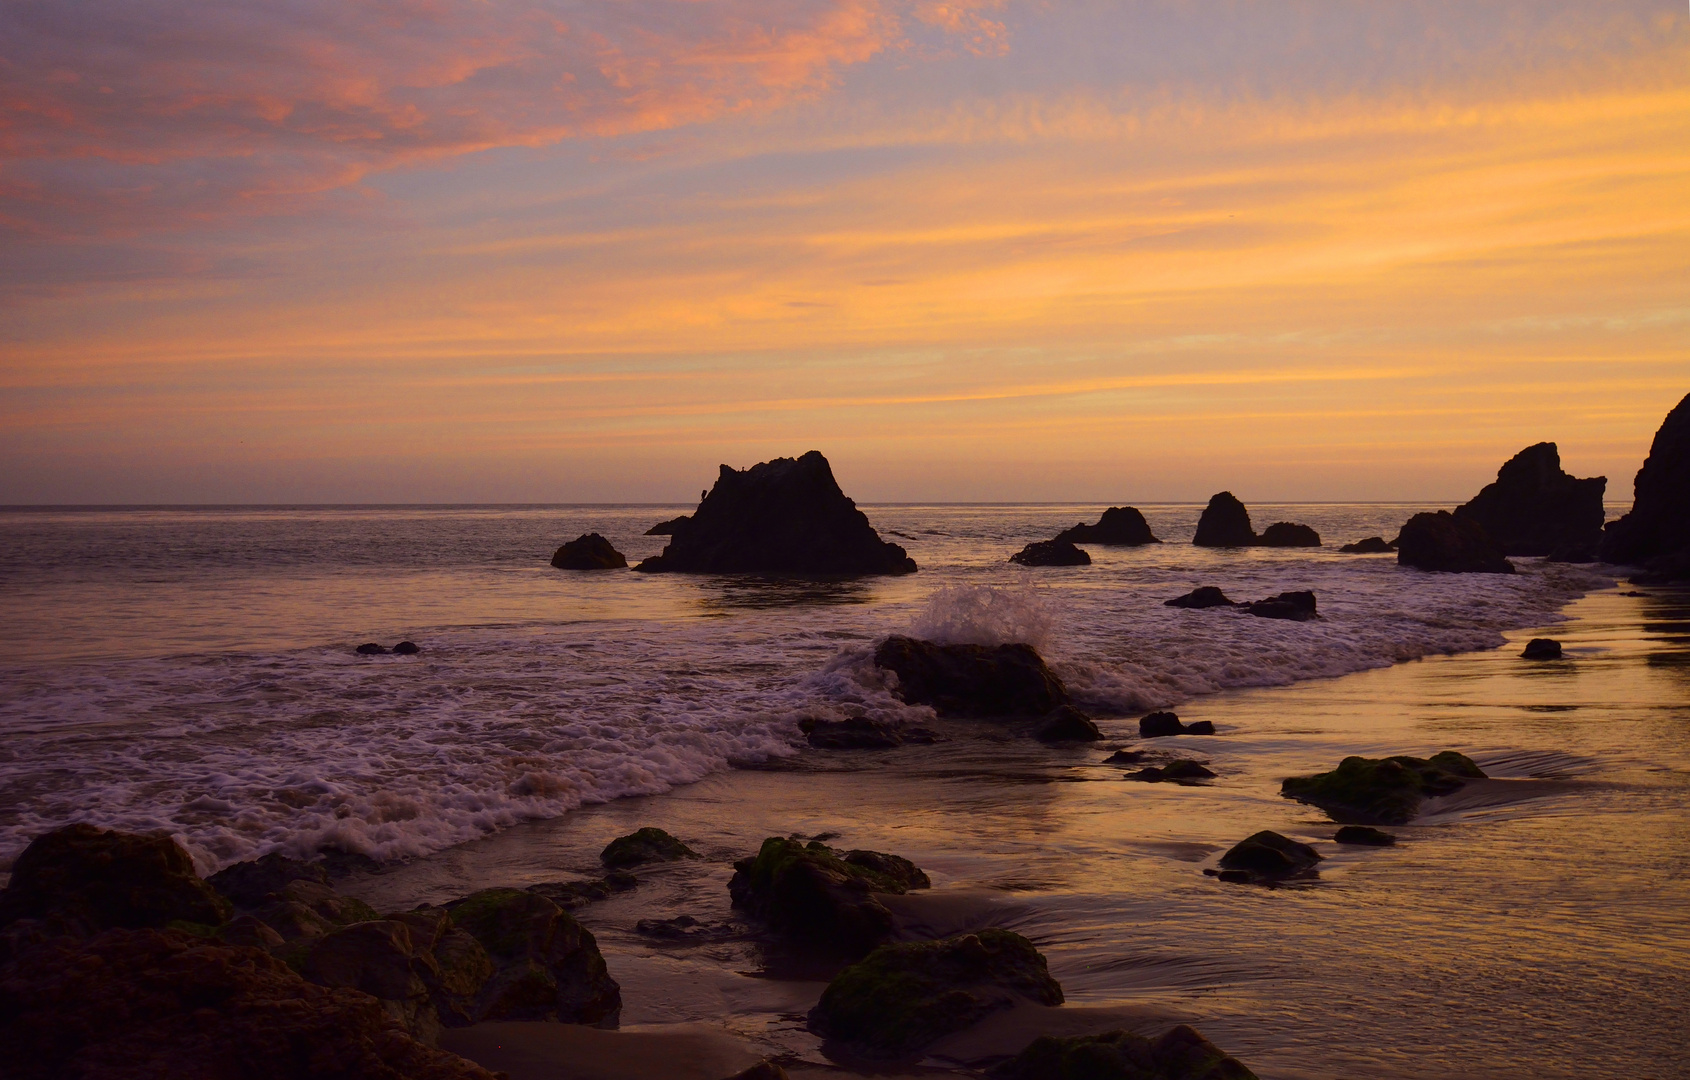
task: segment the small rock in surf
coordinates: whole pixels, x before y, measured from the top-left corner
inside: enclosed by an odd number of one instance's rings
[[[1512,574],[1516,571],[1480,523],[1470,519],[1458,519],[1446,511],[1416,514],[1405,524],[1396,540],[1399,565],[1435,572]]]
[[[990,646],[964,644],[947,645],[894,635],[879,644],[874,655],[874,665],[898,675],[897,695],[908,704],[929,705],[942,716],[975,717],[1039,717],[1068,702],[1067,690],[1034,649],[1025,643]]]
[[[383,655],[387,654],[389,650],[378,643],[368,642],[359,645],[354,650],[357,655]]]
[[[1338,844],[1369,846],[1393,846],[1396,842],[1396,836],[1368,826],[1347,825],[1337,830],[1334,839]]]
[[[1070,705],[1061,705],[1041,719],[1040,724],[1034,735],[1037,739],[1044,742],[1098,741],[1103,737],[1091,718],[1078,709]]]
[[[1530,640],[1520,655],[1524,658],[1535,660],[1550,660],[1561,659],[1563,655],[1562,645],[1557,640],[1545,638],[1536,638]]]
[[[1199,587],[1184,595],[1165,601],[1163,606],[1191,609],[1204,609],[1225,606],[1238,606],[1235,602],[1227,598],[1220,588],[1209,586]]]
[[[1223,855],[1219,861],[1220,873],[1205,871],[1224,880],[1257,883],[1268,883],[1310,874],[1322,857],[1313,847],[1290,839],[1276,832],[1265,830],[1246,838]]]
[[[1448,794],[1460,789],[1469,780],[1486,776],[1470,758],[1453,751],[1444,751],[1427,760],[1404,755],[1375,760],[1358,756],[1346,757],[1335,770],[1310,776],[1286,778],[1282,784],[1282,796],[1319,807],[1335,821],[1364,824],[1403,825],[1417,814],[1424,798]]]
[[[1028,567],[1074,566],[1091,565],[1090,555],[1067,540],[1050,540],[1031,543],[1010,557],[1009,561]]]
[[[625,557],[619,552],[600,534],[589,532],[563,545],[552,555],[551,564],[554,568],[583,571],[626,568],[628,564]]]
[[[1320,535],[1312,528],[1306,525],[1287,522],[1279,522],[1271,525],[1261,534],[1257,541],[1258,546],[1286,548],[1301,547],[1321,547]]]
[[[1339,548],[1340,553],[1365,554],[1378,554],[1392,552],[1396,550],[1394,545],[1380,537],[1374,536],[1349,544],[1344,545]]]
[[[1132,507],[1111,507],[1105,511],[1096,525],[1080,523],[1058,534],[1053,540],[1077,544],[1095,544],[1107,546],[1138,546],[1161,543],[1151,531],[1141,512]]]

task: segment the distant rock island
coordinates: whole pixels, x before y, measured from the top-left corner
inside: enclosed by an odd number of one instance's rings
[[[1556,443],[1543,441],[1519,452],[1499,469],[1496,481],[1484,487],[1475,498],[1453,511],[1457,519],[1481,524],[1504,556],[1555,556],[1568,559],[1593,558],[1603,534],[1605,477],[1578,479],[1562,470]]]
[[[1306,525],[1284,522],[1274,523],[1260,536],[1254,531],[1248,510],[1229,490],[1212,495],[1200,518],[1193,542],[1196,546],[1225,548],[1261,546],[1272,547],[1317,547],[1322,544],[1318,533]]]
[[[1072,544],[1096,544],[1108,546],[1138,546],[1162,543],[1153,534],[1141,512],[1136,507],[1108,507],[1095,525],[1080,523],[1054,536],[1054,541]]]

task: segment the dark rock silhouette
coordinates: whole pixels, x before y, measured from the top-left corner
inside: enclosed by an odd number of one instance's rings
[[[1051,1006],[1064,1002],[1061,986],[1050,977],[1045,959],[1026,938],[1007,930],[991,929],[942,940],[898,943],[882,946],[835,977],[808,1016],[808,1029],[824,1038],[830,1050],[860,1058],[886,1060],[908,1059],[941,1037],[971,1026],[987,1016],[1025,1001]]]
[[[1058,539],[1031,543],[1010,557],[1009,561],[1030,567],[1091,565],[1089,554],[1067,541]]]
[[[1482,525],[1504,555],[1533,556],[1595,552],[1603,536],[1605,477],[1577,479],[1562,470],[1556,443],[1543,442],[1520,451],[1499,469],[1496,481],[1484,487],[1475,498],[1453,511],[1457,519],[1475,521]]]
[[[1347,825],[1338,829],[1334,837],[1335,842],[1348,845],[1371,846],[1393,846],[1396,842],[1396,836],[1368,826]]]
[[[1201,516],[1193,541],[1195,546],[1216,547],[1241,547],[1254,546],[1258,539],[1252,527],[1248,512],[1244,505],[1229,492],[1223,491],[1212,496]]]
[[[429,983],[438,981],[439,968],[430,950],[433,935],[419,950],[408,925],[391,919],[361,922],[313,940],[299,962],[299,970],[308,980],[320,986],[358,990],[381,1000],[384,1009],[415,1038],[430,1044],[438,1039],[442,1024],[430,993]]]
[[[1388,553],[1396,550],[1395,545],[1381,537],[1375,536],[1341,546],[1338,550],[1343,553],[1375,554]]]
[[[71,824],[36,837],[15,860],[9,885],[0,895],[0,928],[22,919],[43,919],[60,933],[87,934],[111,928],[158,928],[177,921],[215,926],[226,921],[232,912],[230,903],[196,875],[190,855],[168,836],[146,836],[98,828],[87,824]]]
[[[669,536],[674,534],[690,520],[690,515],[682,515],[659,523],[646,530],[645,535],[652,535]]]
[[[1034,736],[1039,740],[1046,742],[1099,741],[1103,736],[1090,717],[1072,705],[1061,705],[1041,719]]]
[[[1257,1080],[1254,1073],[1188,1026],[1178,1025],[1155,1039],[1121,1030],[1069,1037],[1040,1036],[1013,1058],[992,1068],[986,1075],[993,1080]]]
[[[1316,599],[1313,591],[1290,591],[1262,600],[1249,603],[1246,607],[1248,614],[1259,617],[1295,621],[1306,621],[1317,618]]]
[[[795,459],[775,459],[739,472],[723,464],[718,480],[685,524],[677,528],[664,552],[640,563],[635,569],[645,572],[803,574],[813,575],[911,574],[917,567],[901,546],[881,540],[862,512],[839,489],[826,459],[815,450]]]
[[[1223,606],[1237,606],[1236,602],[1228,599],[1219,587],[1205,586],[1194,589],[1188,593],[1164,602],[1164,606],[1180,608],[1201,609]]]
[[[1301,524],[1285,522],[1271,524],[1257,539],[1258,546],[1273,547],[1321,547],[1320,535],[1312,528]]]
[[[1343,759],[1337,769],[1325,773],[1285,779],[1282,784],[1282,796],[1322,808],[1335,821],[1363,824],[1403,825],[1417,814],[1423,798],[1448,794],[1463,787],[1467,780],[1486,776],[1472,760],[1454,751],[1444,751],[1426,760],[1403,755],[1374,760],[1354,755]]]
[[[1562,646],[1557,640],[1545,638],[1530,639],[1521,654],[1523,658],[1535,660],[1553,660],[1562,658]]]
[[[1177,715],[1168,711],[1157,711],[1148,714],[1139,721],[1140,738],[1166,737],[1183,734],[1212,735],[1216,732],[1213,723],[1209,721],[1199,721],[1189,724],[1182,724]]]
[[[1172,782],[1190,784],[1203,779],[1213,778],[1216,774],[1201,763],[1190,759],[1176,759],[1158,767],[1147,767],[1128,775],[1122,779],[1145,782]]]
[[[898,675],[897,693],[906,703],[932,706],[941,715],[967,717],[1041,717],[1069,700],[1064,686],[1031,646],[1023,644],[988,645],[943,645],[896,635],[882,642],[875,651],[874,664]]]
[[[592,533],[581,536],[557,549],[551,560],[551,565],[559,569],[578,570],[595,570],[625,568],[628,564],[625,557],[619,552],[601,534]]]
[[[923,728],[911,727],[899,722],[864,715],[832,720],[809,718],[801,720],[799,726],[811,746],[826,749],[876,749],[896,747],[908,744],[932,744],[935,740],[933,733]]]
[[[1670,411],[1655,435],[1647,459],[1636,476],[1634,502],[1629,512],[1607,526],[1599,549],[1605,562],[1646,567],[1647,575],[1632,579],[1642,584],[1690,579],[1690,394]]]
[[[394,654],[403,655],[415,655],[421,652],[420,648],[416,643],[406,640],[396,644],[392,650]]]
[[[1399,564],[1429,571],[1476,573],[1514,573],[1515,569],[1502,554],[1483,526],[1471,518],[1458,519],[1445,510],[1434,513],[1419,513],[1409,519],[1396,540]]]
[[[1094,525],[1080,523],[1058,534],[1054,539],[1074,544],[1094,544],[1110,546],[1140,546],[1162,542],[1153,535],[1142,513],[1133,507],[1112,507],[1104,511],[1098,523]]]
[[[760,920],[781,937],[821,950],[858,958],[894,936],[894,922],[891,913],[875,894],[899,894],[931,886],[926,874],[902,857],[869,851],[839,852],[818,841],[805,842],[779,837],[766,838],[756,856],[738,861],[729,888],[733,905]]]
[[[354,650],[357,655],[385,655],[390,651],[386,648],[378,643],[370,642],[358,645]]]
[[[644,827],[632,833],[612,840],[600,853],[601,862],[608,867],[625,867],[697,857],[697,853],[684,843],[660,828]]]
[[[1226,881],[1248,883],[1269,883],[1310,873],[1322,857],[1313,847],[1290,839],[1276,832],[1265,830],[1254,834],[1227,851],[1219,861],[1220,872],[1208,871]]]
[[[475,994],[474,1015],[475,1020],[545,1020],[615,1027],[621,1010],[620,988],[608,972],[593,935],[549,899],[528,890],[497,888],[481,890],[447,906],[453,926],[474,938],[490,957],[496,971]]]

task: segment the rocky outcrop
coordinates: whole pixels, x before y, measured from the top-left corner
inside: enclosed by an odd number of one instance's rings
[[[310,881],[325,886],[329,883],[327,872],[322,863],[309,863],[287,857],[278,852],[271,852],[258,859],[234,864],[214,874],[205,881],[239,908],[245,910],[255,909],[279,897],[283,889],[296,880]]]
[[[845,717],[835,720],[808,717],[800,720],[799,726],[811,746],[824,749],[884,749],[910,744],[932,744],[936,738],[931,731],[892,720],[862,715]]]
[[[1306,591],[1290,591],[1259,601],[1250,602],[1246,607],[1247,613],[1255,617],[1296,621],[1306,621],[1318,618],[1314,592]]]
[[[1181,596],[1165,601],[1164,606],[1189,609],[1204,609],[1225,606],[1238,606],[1235,602],[1228,599],[1219,587],[1205,586],[1195,589]]]
[[[666,862],[697,857],[697,853],[685,844],[664,830],[654,827],[644,827],[633,833],[614,839],[601,851],[600,858],[604,866],[621,868],[656,862]]]
[[[378,643],[372,642],[366,642],[357,646],[353,651],[358,655],[386,655],[389,651],[386,647]]]
[[[320,986],[359,990],[379,1000],[383,1008],[411,1035],[431,1045],[437,1040],[442,1024],[429,988],[431,983],[438,985],[440,970],[431,950],[434,935],[428,934],[421,949],[414,943],[410,925],[392,919],[357,923],[312,940],[299,960],[299,970],[308,980]]]
[[[1124,777],[1124,779],[1142,782],[1173,782],[1183,784],[1191,784],[1217,776],[1202,763],[1189,759],[1174,759],[1161,766],[1147,767]]]
[[[551,564],[555,568],[571,570],[597,570],[626,568],[628,564],[625,557],[619,552],[601,534],[589,533],[563,545],[552,555]]]
[[[494,973],[475,995],[474,1014],[476,1020],[546,1020],[615,1027],[621,1010],[620,986],[610,976],[593,935],[549,899],[527,890],[494,888],[480,891],[447,906],[452,926],[473,937],[493,961]]]
[[[394,654],[401,655],[417,655],[423,650],[414,642],[408,640],[404,640],[396,644],[392,650]]]
[[[771,837],[765,840],[756,856],[738,861],[728,887],[734,906],[762,921],[778,936],[813,948],[853,958],[862,956],[892,937],[894,927],[891,913],[875,894],[900,894],[930,886],[928,876],[907,859],[878,852],[855,850],[841,853],[815,840],[806,844],[787,838]]]
[[[494,1080],[494,1073],[411,1038],[375,998],[356,990],[313,985],[263,950],[217,944],[178,930],[112,930],[86,940],[61,937],[28,948],[0,968],[0,1046],[5,1046],[5,1074],[13,1080],[59,1080],[70,1077],[130,1080],[176,1077],[198,1080]]]
[[[1528,642],[1521,654],[1523,658],[1534,660],[1556,660],[1562,657],[1562,646],[1557,640],[1545,638],[1534,638]]]
[[[22,919],[40,919],[62,932],[85,934],[112,928],[156,928],[179,922],[216,926],[228,920],[232,905],[196,875],[191,857],[171,838],[107,830],[84,824],[72,824],[38,836],[15,860],[9,885],[0,895],[0,928]]]
[[[1188,1026],[1180,1025],[1154,1039],[1120,1030],[1094,1035],[1064,1037],[1040,1036],[1016,1056],[988,1070],[990,1080],[1256,1080],[1254,1073]]]
[[[1229,492],[1223,491],[1212,496],[1201,516],[1193,541],[1195,546],[1216,547],[1253,547],[1257,541],[1248,512],[1244,505]]]
[[[1627,514],[1607,525],[1601,544],[1601,556],[1606,562],[1646,567],[1648,581],[1655,582],[1690,579],[1690,395],[1686,395],[1668,414],[1653,439],[1649,455],[1635,478],[1633,507]]]
[[[908,1059],[941,1037],[965,1029],[991,1014],[1026,1001],[1054,1007],[1064,1000],[1061,986],[1050,977],[1044,957],[1023,936],[1004,930],[990,929],[942,940],[884,945],[840,973],[829,985],[807,1017],[809,1030],[823,1037],[830,1053],[853,1058],[888,1060]]]
[[[533,892],[546,898],[564,910],[569,911],[637,887],[640,879],[630,871],[612,870],[602,878],[559,882],[537,883],[526,887],[527,891]]]
[[[1282,796],[1322,808],[1334,821],[1366,824],[1403,825],[1414,818],[1424,798],[1448,794],[1462,788],[1468,780],[1486,776],[1472,760],[1454,751],[1444,751],[1427,760],[1404,755],[1375,760],[1353,755],[1344,759],[1335,770],[1310,776],[1287,778],[1282,783]]]
[[[1227,851],[1219,860],[1219,871],[1211,871],[1223,881],[1246,883],[1270,883],[1310,874],[1322,857],[1312,846],[1292,840],[1276,832],[1265,830],[1254,834]]]
[[[1140,719],[1139,728],[1141,738],[1165,737],[1183,734],[1212,735],[1216,732],[1213,723],[1209,721],[1199,721],[1188,725],[1181,722],[1177,714],[1167,711],[1154,711]]]
[[[659,523],[646,530],[644,535],[653,536],[666,536],[673,535],[677,529],[685,525],[691,518],[687,515],[682,515]]]
[[[1458,519],[1446,511],[1416,514],[1405,524],[1396,540],[1399,564],[1423,570],[1443,572],[1513,574],[1515,570],[1481,524],[1471,519]]]
[[[1279,522],[1271,525],[1261,534],[1257,541],[1258,546],[1285,548],[1321,546],[1321,539],[1317,531],[1307,525],[1285,522]]]
[[[1132,507],[1111,507],[1103,513],[1098,523],[1091,525],[1080,523],[1058,534],[1054,540],[1075,544],[1093,544],[1109,546],[1139,546],[1159,543],[1140,511]]]
[[[1455,518],[1480,523],[1504,556],[1571,556],[1595,551],[1603,537],[1605,477],[1577,479],[1562,470],[1556,443],[1543,442],[1520,451],[1499,469],[1496,481],[1484,487],[1477,496],[1454,511]]]
[[[1381,537],[1375,536],[1342,546],[1338,549],[1341,553],[1364,554],[1381,554],[1396,551],[1395,545]]]
[[[1033,648],[1027,644],[981,645],[945,645],[894,635],[879,644],[874,655],[874,665],[898,675],[897,695],[906,703],[932,706],[941,716],[976,717],[1041,717],[1069,700],[1063,684]]]
[[[1333,840],[1337,843],[1347,845],[1380,847],[1395,845],[1396,836],[1368,826],[1346,825],[1337,830]]]
[[[1041,719],[1033,734],[1038,740],[1049,743],[1061,742],[1096,741],[1101,739],[1102,735],[1093,720],[1082,711],[1070,705],[1061,705]]]
[[[739,472],[723,464],[718,480],[686,522],[675,525],[671,541],[661,554],[645,560],[635,568],[644,572],[805,574],[810,575],[864,575],[912,573],[917,567],[901,546],[881,540],[860,510],[841,491],[824,456],[812,450],[797,459],[776,459]]]
[[[1090,555],[1068,541],[1058,539],[1031,543],[1010,557],[1009,561],[1028,567],[1091,565]]]

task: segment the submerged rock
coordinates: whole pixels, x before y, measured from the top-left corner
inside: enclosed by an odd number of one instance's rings
[[[1190,1027],[1181,1024],[1154,1039],[1120,1030],[1094,1035],[1064,1037],[1040,1036],[1014,1057],[992,1068],[987,1075],[993,1080],[1256,1080],[1255,1074]]]
[[[1349,544],[1344,545],[1339,548],[1340,553],[1380,554],[1396,551],[1395,545],[1381,537],[1374,536]]]
[[[1480,523],[1505,556],[1547,556],[1559,553],[1594,552],[1603,537],[1605,477],[1577,479],[1562,470],[1556,443],[1544,441],[1522,450],[1499,469],[1496,481],[1484,487],[1472,500],[1454,510],[1454,518]]]
[[[359,645],[355,648],[354,652],[359,655],[386,655],[389,650],[378,643],[368,642]]]
[[[1040,724],[1035,733],[1035,738],[1045,742],[1084,741],[1096,741],[1101,739],[1102,735],[1091,718],[1078,709],[1070,705],[1061,705],[1041,719]]]
[[[416,643],[406,640],[396,644],[392,650],[394,654],[403,655],[415,655],[421,652],[420,648]]]
[[[1258,539],[1252,527],[1248,512],[1244,505],[1229,492],[1223,491],[1212,496],[1201,516],[1193,541],[1195,546],[1216,547],[1243,547],[1254,546]]]
[[[1197,761],[1186,759],[1176,759],[1158,767],[1147,767],[1125,777],[1123,779],[1144,782],[1173,782],[1185,784],[1191,784],[1203,779],[1214,778],[1216,774]]]
[[[1245,839],[1225,853],[1219,861],[1220,871],[1216,875],[1227,881],[1259,883],[1271,882],[1308,874],[1322,858],[1312,846],[1295,841],[1270,830],[1264,830]]]
[[[325,868],[319,863],[309,863],[294,859],[273,851],[255,860],[233,864],[214,874],[206,882],[242,910],[255,909],[279,897],[285,887],[296,880],[304,880],[327,886],[329,879]]]
[[[1165,601],[1163,606],[1192,609],[1204,609],[1225,606],[1238,606],[1235,602],[1227,598],[1219,587],[1205,586],[1195,589],[1181,596]]]
[[[673,534],[691,520],[689,515],[682,515],[659,523],[646,530],[644,535],[653,536],[667,536]]]
[[[447,906],[452,924],[472,936],[490,956],[496,971],[475,996],[475,1020],[550,1020],[614,1028],[621,1010],[620,986],[610,976],[593,935],[549,899],[527,890],[494,888],[480,891]]]
[[[1524,658],[1535,660],[1553,660],[1562,658],[1562,646],[1557,640],[1545,638],[1534,638],[1529,641],[1520,655]]]
[[[684,526],[678,527],[664,551],[635,567],[644,572],[721,573],[771,573],[825,575],[905,574],[917,569],[901,546],[881,540],[863,513],[839,489],[826,459],[815,450],[795,459],[780,458],[740,471],[722,465],[719,479]]]
[[[941,715],[965,717],[1031,717],[1045,715],[1069,700],[1063,684],[1031,646],[1023,644],[983,645],[945,645],[894,635],[879,644],[874,655],[874,665],[898,675],[897,695],[908,704],[928,705]]]
[[[1150,752],[1141,750],[1128,750],[1122,749],[1114,752],[1101,763],[1108,764],[1140,764],[1151,756]]]
[[[1064,1001],[1061,986],[1049,975],[1045,959],[1026,939],[1007,930],[992,929],[942,940],[883,945],[839,974],[829,985],[808,1016],[808,1029],[824,1038],[831,1054],[866,1059],[893,1060],[910,1058],[937,1039],[971,1026],[985,1017],[1026,1000],[1051,1007]]]
[[[1068,541],[1058,539],[1031,543],[1010,557],[1009,561],[1028,567],[1091,565],[1090,555]]]
[[[1285,522],[1271,524],[1257,539],[1258,546],[1287,548],[1294,547],[1321,547],[1321,538],[1313,528],[1300,524]]]
[[[589,532],[559,547],[551,559],[551,565],[556,568],[572,570],[596,570],[626,568],[628,564],[625,557],[619,552],[600,534]]]
[[[806,718],[798,723],[811,746],[824,749],[880,749],[912,744],[930,744],[936,740],[933,733],[923,728],[911,727],[901,722],[866,716],[850,716],[837,720]]]
[[[1369,846],[1393,846],[1396,842],[1396,836],[1371,827],[1356,825],[1346,825],[1337,830],[1334,839],[1338,844]]]
[[[601,862],[608,867],[624,867],[656,862],[665,862],[697,857],[697,853],[685,844],[664,830],[654,827],[644,827],[635,832],[612,840],[600,853]]]
[[[755,857],[738,861],[728,887],[734,906],[761,920],[776,934],[805,945],[853,957],[860,957],[893,936],[893,920],[890,911],[875,897],[877,893],[901,894],[931,885],[926,875],[905,858],[871,851],[838,852],[817,840],[806,844],[779,836],[766,839]]]
[[[1249,603],[1246,607],[1248,614],[1257,617],[1297,621],[1306,621],[1318,618],[1314,592],[1306,591],[1290,591],[1259,601]]]
[[[1345,758],[1335,770],[1310,776],[1286,778],[1282,784],[1282,795],[1324,809],[1335,821],[1368,824],[1402,825],[1416,816],[1423,798],[1448,794],[1463,787],[1468,779],[1486,777],[1470,758],[1453,751],[1443,751],[1428,760],[1402,755],[1377,760],[1355,756]]]
[[[1098,523],[1094,525],[1080,523],[1058,534],[1054,539],[1074,544],[1095,544],[1109,546],[1139,546],[1159,543],[1140,511],[1132,507],[1112,507],[1104,511]]]
[[[1515,573],[1515,568],[1503,555],[1482,525],[1471,519],[1458,519],[1446,511],[1415,514],[1403,527],[1396,541],[1399,564],[1429,571],[1472,573]]]
[[[86,824],[72,824],[37,836],[13,862],[9,886],[0,893],[0,928],[21,919],[44,919],[60,931],[87,934],[111,928],[157,928],[177,921],[215,926],[228,920],[232,905],[196,875],[192,860],[184,849],[168,836],[146,836],[99,828]]]
[[[1686,395],[1668,414],[1653,439],[1647,459],[1635,478],[1633,506],[1629,512],[1607,525],[1601,543],[1601,558],[1611,563],[1645,566],[1658,560],[1658,565],[1650,568],[1649,582],[1690,579],[1690,395]]]

